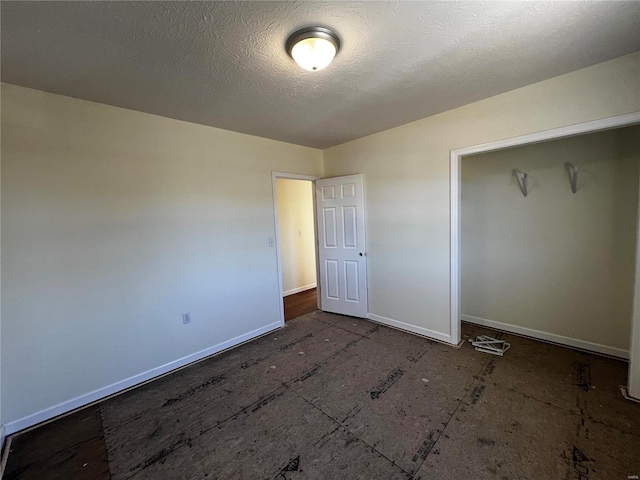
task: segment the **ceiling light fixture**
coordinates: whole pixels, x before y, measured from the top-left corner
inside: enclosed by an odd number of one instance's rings
[[[310,71],[319,71],[329,65],[339,50],[340,46],[340,41],[337,35],[332,31],[323,27],[314,26],[303,28],[297,31],[290,36],[286,43],[286,49],[288,54],[304,69]]]

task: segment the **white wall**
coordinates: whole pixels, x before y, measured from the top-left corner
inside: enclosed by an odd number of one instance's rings
[[[450,335],[450,256],[449,155],[451,150],[573,124],[624,114],[640,110],[640,53],[635,53],[522,88],[332,148],[324,151],[325,175],[330,176],[364,173],[366,187],[369,291],[369,310],[372,314],[412,325],[443,339]]]
[[[636,236],[635,280],[634,291],[633,319],[631,337],[631,360],[629,366],[629,381],[628,386],[630,395],[636,399],[640,399],[640,194],[636,201],[638,205],[638,214]],[[633,150],[628,154],[638,156],[640,153],[640,138],[636,137],[634,140],[627,143]]]
[[[270,249],[268,239],[275,236],[271,170],[313,175],[322,175],[322,151],[3,84],[2,98],[2,419],[7,424],[45,409],[238,337],[277,326],[279,319],[278,279],[275,247]],[[21,426],[58,411],[53,409],[14,425]],[[190,311],[193,323],[183,326],[181,314]]]
[[[282,272],[283,292],[285,296],[316,287],[315,227],[314,222],[313,185],[311,181],[277,178],[276,183],[280,249]]]
[[[461,284],[462,313],[473,321],[495,321],[544,333],[548,339],[567,341],[556,336],[567,337],[584,348],[599,348],[592,344],[600,344],[602,352],[627,356],[629,347],[635,259],[639,152],[632,156],[631,140],[640,137],[640,127],[636,126],[471,156],[462,158]],[[568,162],[580,168],[577,194],[572,194],[567,169]],[[517,169],[528,173],[529,194],[525,199],[513,171]]]
[[[2,257],[1,252],[2,251],[1,244],[2,233],[1,224],[2,222],[0,220],[0,455],[3,453],[5,436],[5,430],[2,412],[2,351],[1,347],[2,343],[2,295],[2,290],[1,271],[2,273],[1,260]],[[2,135],[0,133],[0,218],[1,220],[2,202],[1,203],[2,193],[1,182],[2,177],[1,173],[2,169],[1,140]],[[0,101],[0,119],[1,117],[1,103]]]

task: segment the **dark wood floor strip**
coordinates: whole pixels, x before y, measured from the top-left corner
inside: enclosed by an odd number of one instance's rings
[[[101,419],[98,406],[91,406],[13,438],[3,480],[39,480],[52,479],[109,480],[110,476]]]
[[[290,320],[314,311],[317,309],[317,289],[313,288],[299,293],[287,296],[283,298],[284,308],[284,312],[285,322]]]

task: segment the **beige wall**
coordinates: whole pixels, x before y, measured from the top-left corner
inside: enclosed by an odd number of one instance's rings
[[[3,84],[2,98],[2,420],[10,422],[280,321],[276,248],[269,248],[269,237],[275,237],[271,170],[313,175],[322,175],[322,151]],[[180,315],[190,311],[193,323],[184,326]]]
[[[462,158],[461,284],[462,314],[614,348],[609,353],[623,354],[629,350],[635,258],[639,150],[640,128],[636,126]],[[568,162],[580,168],[577,194],[572,194],[567,169]],[[520,170],[528,173],[529,193],[525,199],[513,171]]]
[[[1,227],[1,221],[0,222],[0,453],[3,452],[5,435],[4,418],[2,415],[2,350],[2,313],[2,287],[1,274],[2,270],[1,263],[2,254],[1,243],[2,234]],[[1,174],[2,170],[1,139],[2,136],[0,131],[0,221],[1,219],[2,204],[1,200],[2,196],[2,187]],[[0,101],[0,119],[2,109]]]
[[[633,316],[633,320],[631,336],[631,359],[629,367],[629,381],[628,385],[630,395],[636,399],[640,399],[640,193],[636,200],[638,207],[638,215],[636,235],[636,251],[635,274]],[[634,150],[628,153],[631,155],[640,155],[640,137],[635,137],[634,141],[630,141],[626,144]]]
[[[369,292],[369,313],[400,321],[445,336],[450,335],[450,258],[449,155],[451,150],[587,121],[604,118],[640,110],[640,54],[636,53],[503,94],[332,148],[324,151],[325,176],[363,173],[365,178],[367,221]]]
[[[316,286],[315,229],[314,224],[313,183],[309,181],[278,178],[276,182],[280,249],[283,291],[284,296]]]

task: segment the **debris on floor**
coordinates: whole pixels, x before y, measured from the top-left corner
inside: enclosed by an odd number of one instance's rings
[[[479,351],[496,355],[503,356],[505,352],[509,349],[511,345],[504,340],[500,340],[490,337],[483,335],[478,335],[475,341],[470,341],[477,351]]]

